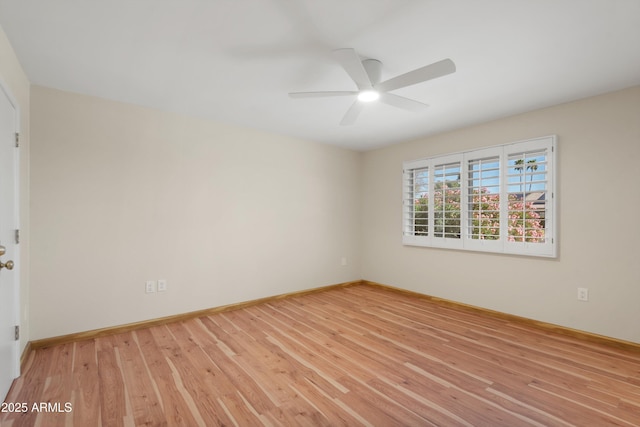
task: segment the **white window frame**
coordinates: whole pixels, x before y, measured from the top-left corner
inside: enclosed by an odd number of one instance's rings
[[[555,258],[557,254],[556,215],[556,135],[538,138],[474,150],[403,162],[402,205],[403,234],[402,241],[405,245],[523,255]],[[510,155],[543,151],[545,154],[544,172],[530,172],[531,180],[535,176],[544,175],[545,191],[544,213],[545,229],[543,242],[527,242],[509,241],[508,235],[509,177],[508,159]],[[486,240],[471,237],[468,204],[470,199],[469,170],[469,162],[496,157],[499,161],[500,234],[496,240]],[[434,216],[433,212],[435,187],[434,170],[436,166],[460,162],[460,238],[436,237],[434,234]],[[413,171],[428,168],[428,235],[416,235],[413,224],[415,196],[410,184]]]

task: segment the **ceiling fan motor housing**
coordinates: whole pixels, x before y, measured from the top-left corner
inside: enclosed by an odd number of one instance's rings
[[[379,83],[381,79],[381,74],[382,64],[379,60],[373,59],[366,59],[362,61],[362,63],[364,68],[373,86]]]

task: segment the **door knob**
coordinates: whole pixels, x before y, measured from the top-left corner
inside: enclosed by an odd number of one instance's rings
[[[0,256],[4,255],[6,252],[6,248],[4,246],[0,245]]]
[[[2,268],[6,268],[8,270],[12,270],[14,267],[14,262],[11,260],[10,260],[5,263],[4,263],[0,261],[0,271]]]

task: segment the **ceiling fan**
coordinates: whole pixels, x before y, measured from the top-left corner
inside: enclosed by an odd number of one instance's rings
[[[429,105],[389,92],[391,91],[447,75],[457,71],[454,62],[448,58],[400,75],[380,83],[382,62],[374,59],[366,59],[362,60],[355,50],[350,48],[333,50],[334,56],[357,86],[358,91],[330,91],[308,92],[293,92],[288,94],[292,98],[337,97],[342,96],[357,96],[357,98],[347,111],[339,124],[344,125],[350,125],[354,123],[367,102],[378,100],[395,107],[414,112],[424,111]]]

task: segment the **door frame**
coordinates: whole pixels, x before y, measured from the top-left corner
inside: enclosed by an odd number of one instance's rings
[[[12,375],[15,379],[21,375],[20,356],[20,347],[23,331],[21,325],[20,301],[21,293],[21,246],[18,242],[16,245],[16,250],[12,257],[15,263],[15,266],[12,272],[14,276],[14,324],[20,327],[20,338],[14,342],[13,349],[14,362],[13,364]],[[21,192],[20,171],[20,162],[21,158],[20,154],[22,146],[21,143],[14,151],[14,209],[17,229],[21,230],[20,211]],[[0,90],[15,110],[15,133],[21,134],[21,113],[20,106],[16,99],[12,94],[10,88],[0,76]]]

